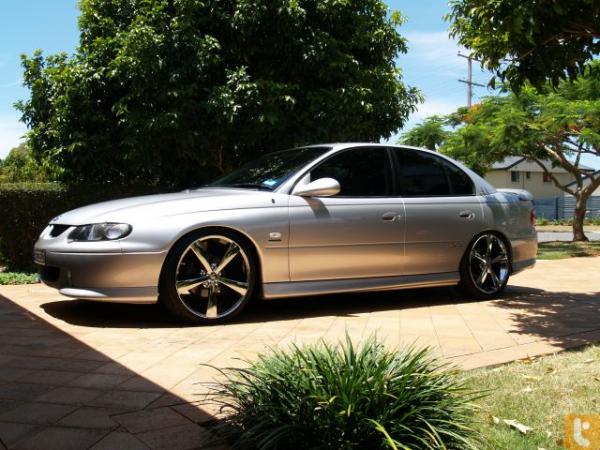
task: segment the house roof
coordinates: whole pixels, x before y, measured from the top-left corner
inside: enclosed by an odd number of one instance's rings
[[[509,156],[504,159],[504,160],[493,163],[490,168],[492,170],[504,170],[508,169],[513,166],[525,159],[524,157],[513,156]]]
[[[503,160],[492,164],[489,170],[508,170],[512,168],[516,168],[517,165],[523,165],[519,169],[530,171],[542,171],[538,164],[521,156],[509,156]],[[551,160],[544,160],[543,163],[551,172],[566,172],[563,168],[559,166],[553,167]],[[583,164],[579,164],[580,169],[587,171],[593,171],[594,169]]]
[[[600,170],[597,170],[588,176],[595,177],[599,175],[600,175]],[[577,181],[576,180],[566,185],[566,187],[569,187],[575,185]],[[589,184],[590,178],[587,178],[585,179],[584,180],[584,185],[587,181]]]

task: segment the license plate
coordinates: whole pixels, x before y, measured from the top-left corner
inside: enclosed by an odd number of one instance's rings
[[[34,263],[41,265],[45,265],[46,261],[46,254],[45,250],[39,249],[35,249],[33,255]]]

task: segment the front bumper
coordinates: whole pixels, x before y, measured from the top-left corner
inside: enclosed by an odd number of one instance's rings
[[[47,250],[40,246],[36,246],[34,253],[42,281],[49,286],[58,289],[60,293],[66,296],[77,298],[105,301],[132,303],[156,303],[158,294],[158,282],[162,265],[165,257],[165,252],[119,253],[114,252],[100,253],[78,253]]]

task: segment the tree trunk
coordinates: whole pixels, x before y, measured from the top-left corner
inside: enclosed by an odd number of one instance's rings
[[[588,241],[588,238],[585,236],[583,227],[584,223],[585,216],[587,208],[587,202],[588,196],[580,194],[576,196],[576,204],[574,212],[573,225],[573,241]]]

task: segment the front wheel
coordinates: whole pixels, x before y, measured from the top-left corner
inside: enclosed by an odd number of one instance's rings
[[[462,260],[460,270],[461,280],[458,288],[464,293],[470,296],[481,299],[489,299],[493,298],[502,292],[507,284],[510,272],[510,261],[507,246],[503,239],[493,233],[485,233],[475,239],[467,250]]]
[[[248,245],[233,234],[224,231],[215,233],[196,232],[185,237],[177,243],[169,254],[164,265],[159,290],[160,300],[169,311],[179,318],[189,322],[204,324],[213,324],[226,322],[241,312],[251,298],[255,283],[255,265]]]

